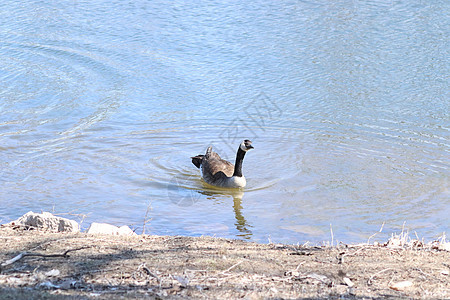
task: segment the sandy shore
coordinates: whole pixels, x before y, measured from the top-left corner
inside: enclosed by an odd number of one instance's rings
[[[88,235],[84,233],[68,234],[16,229],[2,226],[0,230],[0,299],[82,299],[153,298],[262,299],[324,298],[341,299],[359,299],[418,298],[441,299],[450,298],[450,252],[418,242],[396,247],[392,245],[342,245],[338,247],[308,247],[273,244],[259,244],[236,240],[207,237],[158,236],[149,235],[129,237],[103,235],[99,236]]]

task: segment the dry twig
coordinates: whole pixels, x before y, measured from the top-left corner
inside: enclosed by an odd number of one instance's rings
[[[375,237],[378,233],[381,233],[385,224],[385,222],[383,222],[379,231],[370,236],[367,241],[367,244],[369,244],[371,238]]]
[[[150,202],[147,207],[146,213],[144,219],[143,227],[142,231],[142,235],[146,234],[145,233],[145,228],[147,223],[152,220],[152,218],[148,219],[148,216],[149,212],[153,210],[151,203],[152,204],[151,202]]]
[[[158,282],[161,283],[161,281],[160,277],[155,274],[156,273],[151,272],[149,268],[144,265],[146,264],[142,264],[138,267],[140,268],[148,275],[156,279],[157,279]]]
[[[16,262],[25,257],[29,257],[31,256],[48,258],[57,257],[62,257],[67,258],[69,257],[68,253],[71,252],[80,250],[88,248],[90,248],[93,246],[85,246],[73,249],[69,249],[64,252],[60,254],[45,254],[35,253],[23,252],[19,254],[13,258],[8,260],[1,264],[0,265],[0,270],[1,272],[2,268],[12,264]]]
[[[239,262],[230,267],[226,270],[222,272],[221,273],[221,274],[226,275],[226,273],[230,271],[231,270],[236,267],[244,261],[239,261]]]

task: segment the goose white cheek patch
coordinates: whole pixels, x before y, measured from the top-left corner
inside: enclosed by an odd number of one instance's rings
[[[246,152],[250,149],[248,149],[246,148],[244,140],[242,143],[241,141],[240,148],[240,149]]]

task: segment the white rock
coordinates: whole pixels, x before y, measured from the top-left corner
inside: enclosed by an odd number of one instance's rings
[[[387,245],[387,247],[390,248],[398,248],[402,247],[402,241],[397,237],[392,237],[388,240]]]
[[[46,281],[41,283],[40,282],[39,287],[47,289],[57,289],[61,288],[57,285],[56,285],[49,281]]]
[[[438,249],[441,250],[450,251],[450,242],[443,242],[439,244]]]
[[[122,225],[124,226],[119,227],[119,235],[137,235],[136,233],[127,226],[126,225]]]
[[[79,232],[80,228],[79,224],[75,221],[60,217],[55,216],[48,212],[44,212],[41,214],[30,211],[15,221],[8,224],[11,225],[16,225],[23,226],[27,228],[33,228],[53,231],[56,232]]]
[[[60,271],[57,269],[53,269],[45,273],[44,274],[44,275],[49,277],[54,276],[58,276],[60,275]]]
[[[344,276],[343,280],[346,285],[350,287],[353,287],[354,285],[354,283],[349,279],[351,278],[345,277]]]
[[[401,291],[405,290],[405,289],[410,287],[414,284],[410,281],[403,281],[395,283],[388,287],[394,290]]]
[[[309,278],[317,280],[327,284],[331,282],[331,281],[327,276],[315,273],[311,273],[306,276],[308,278]]]
[[[76,280],[70,279],[66,279],[68,280],[65,280],[59,284],[60,289],[68,290],[69,289],[76,287],[76,286],[78,282]]]
[[[127,236],[137,235],[136,233],[131,230],[128,226],[121,226],[120,228],[116,226],[110,224],[102,223],[97,223],[93,222],[90,226],[87,231],[88,234],[97,234],[118,235],[129,235]]]

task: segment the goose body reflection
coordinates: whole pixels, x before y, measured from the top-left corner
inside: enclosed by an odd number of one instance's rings
[[[207,196],[208,200],[213,201],[216,203],[221,202],[230,197],[232,198],[233,202],[232,208],[234,212],[235,222],[234,224],[238,233],[235,235],[242,238],[247,239],[251,239],[253,234],[251,229],[253,226],[247,221],[243,212],[244,208],[243,209],[242,199],[244,195],[244,191],[239,189],[216,189],[211,187],[211,185],[204,183],[203,189],[197,192]]]

